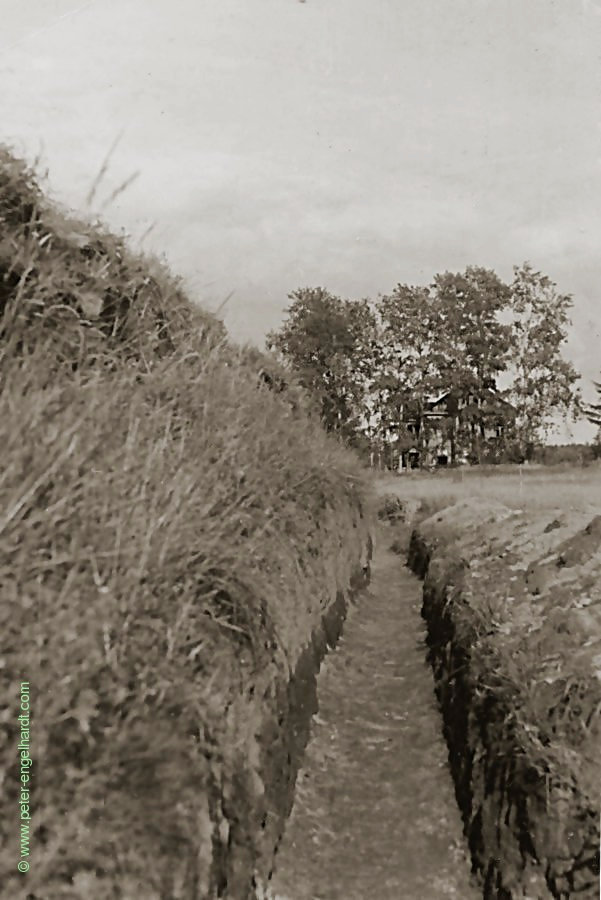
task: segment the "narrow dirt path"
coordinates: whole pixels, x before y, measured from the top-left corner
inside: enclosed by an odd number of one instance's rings
[[[434,694],[432,676],[426,662],[425,629],[420,613],[421,585],[389,548],[391,534],[383,529],[373,563],[371,584],[357,608],[351,611],[340,646],[326,658],[318,680],[319,714],[314,720],[304,766],[299,775],[294,809],[278,856],[271,896],[299,900],[433,900],[451,897],[471,900],[482,896],[472,882]]]

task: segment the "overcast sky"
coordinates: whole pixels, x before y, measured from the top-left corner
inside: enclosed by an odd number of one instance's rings
[[[509,279],[513,265],[528,260],[575,297],[569,354],[584,376],[585,394],[601,367],[601,297],[598,290],[601,228],[601,0],[189,0],[33,0],[3,3],[0,43],[0,137],[30,159],[41,150],[55,197],[80,209],[110,147],[119,139],[94,205],[97,212],[120,182],[137,172],[139,178],[102,212],[106,219],[138,237],[155,224],[143,246],[162,253],[187,280],[193,296],[215,309],[229,296],[224,318],[234,336],[262,343],[265,331],[279,324],[291,289],[318,284],[346,297],[375,296],[401,282],[428,283],[436,272],[484,264]]]

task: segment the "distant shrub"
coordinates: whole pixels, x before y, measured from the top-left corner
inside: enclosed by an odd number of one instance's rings
[[[551,445],[539,447],[535,449],[532,457],[533,461],[549,466],[562,464],[577,465],[585,465],[595,459],[595,452],[594,445],[578,443],[578,444]]]

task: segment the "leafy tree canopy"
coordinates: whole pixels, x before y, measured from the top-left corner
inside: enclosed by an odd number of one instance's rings
[[[549,431],[551,415],[578,416],[580,411],[580,395],[576,386],[579,376],[573,366],[562,357],[562,350],[567,338],[572,302],[570,295],[560,293],[550,278],[534,270],[528,262],[514,269],[514,277],[511,287],[511,373],[513,377],[510,395],[517,412],[516,425],[516,437],[521,444],[541,441]]]
[[[368,375],[373,372],[374,367],[371,361],[372,343],[375,339],[375,321],[367,303],[344,300],[319,287],[298,289],[289,295],[292,304],[286,309],[287,319],[280,330],[269,333],[267,340],[269,348],[280,354],[297,374],[301,384],[315,395],[321,407],[322,418],[327,429],[350,432],[355,422]]]

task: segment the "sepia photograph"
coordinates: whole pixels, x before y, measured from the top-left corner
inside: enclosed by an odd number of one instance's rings
[[[601,900],[601,0],[30,0],[0,3],[0,900]]]

